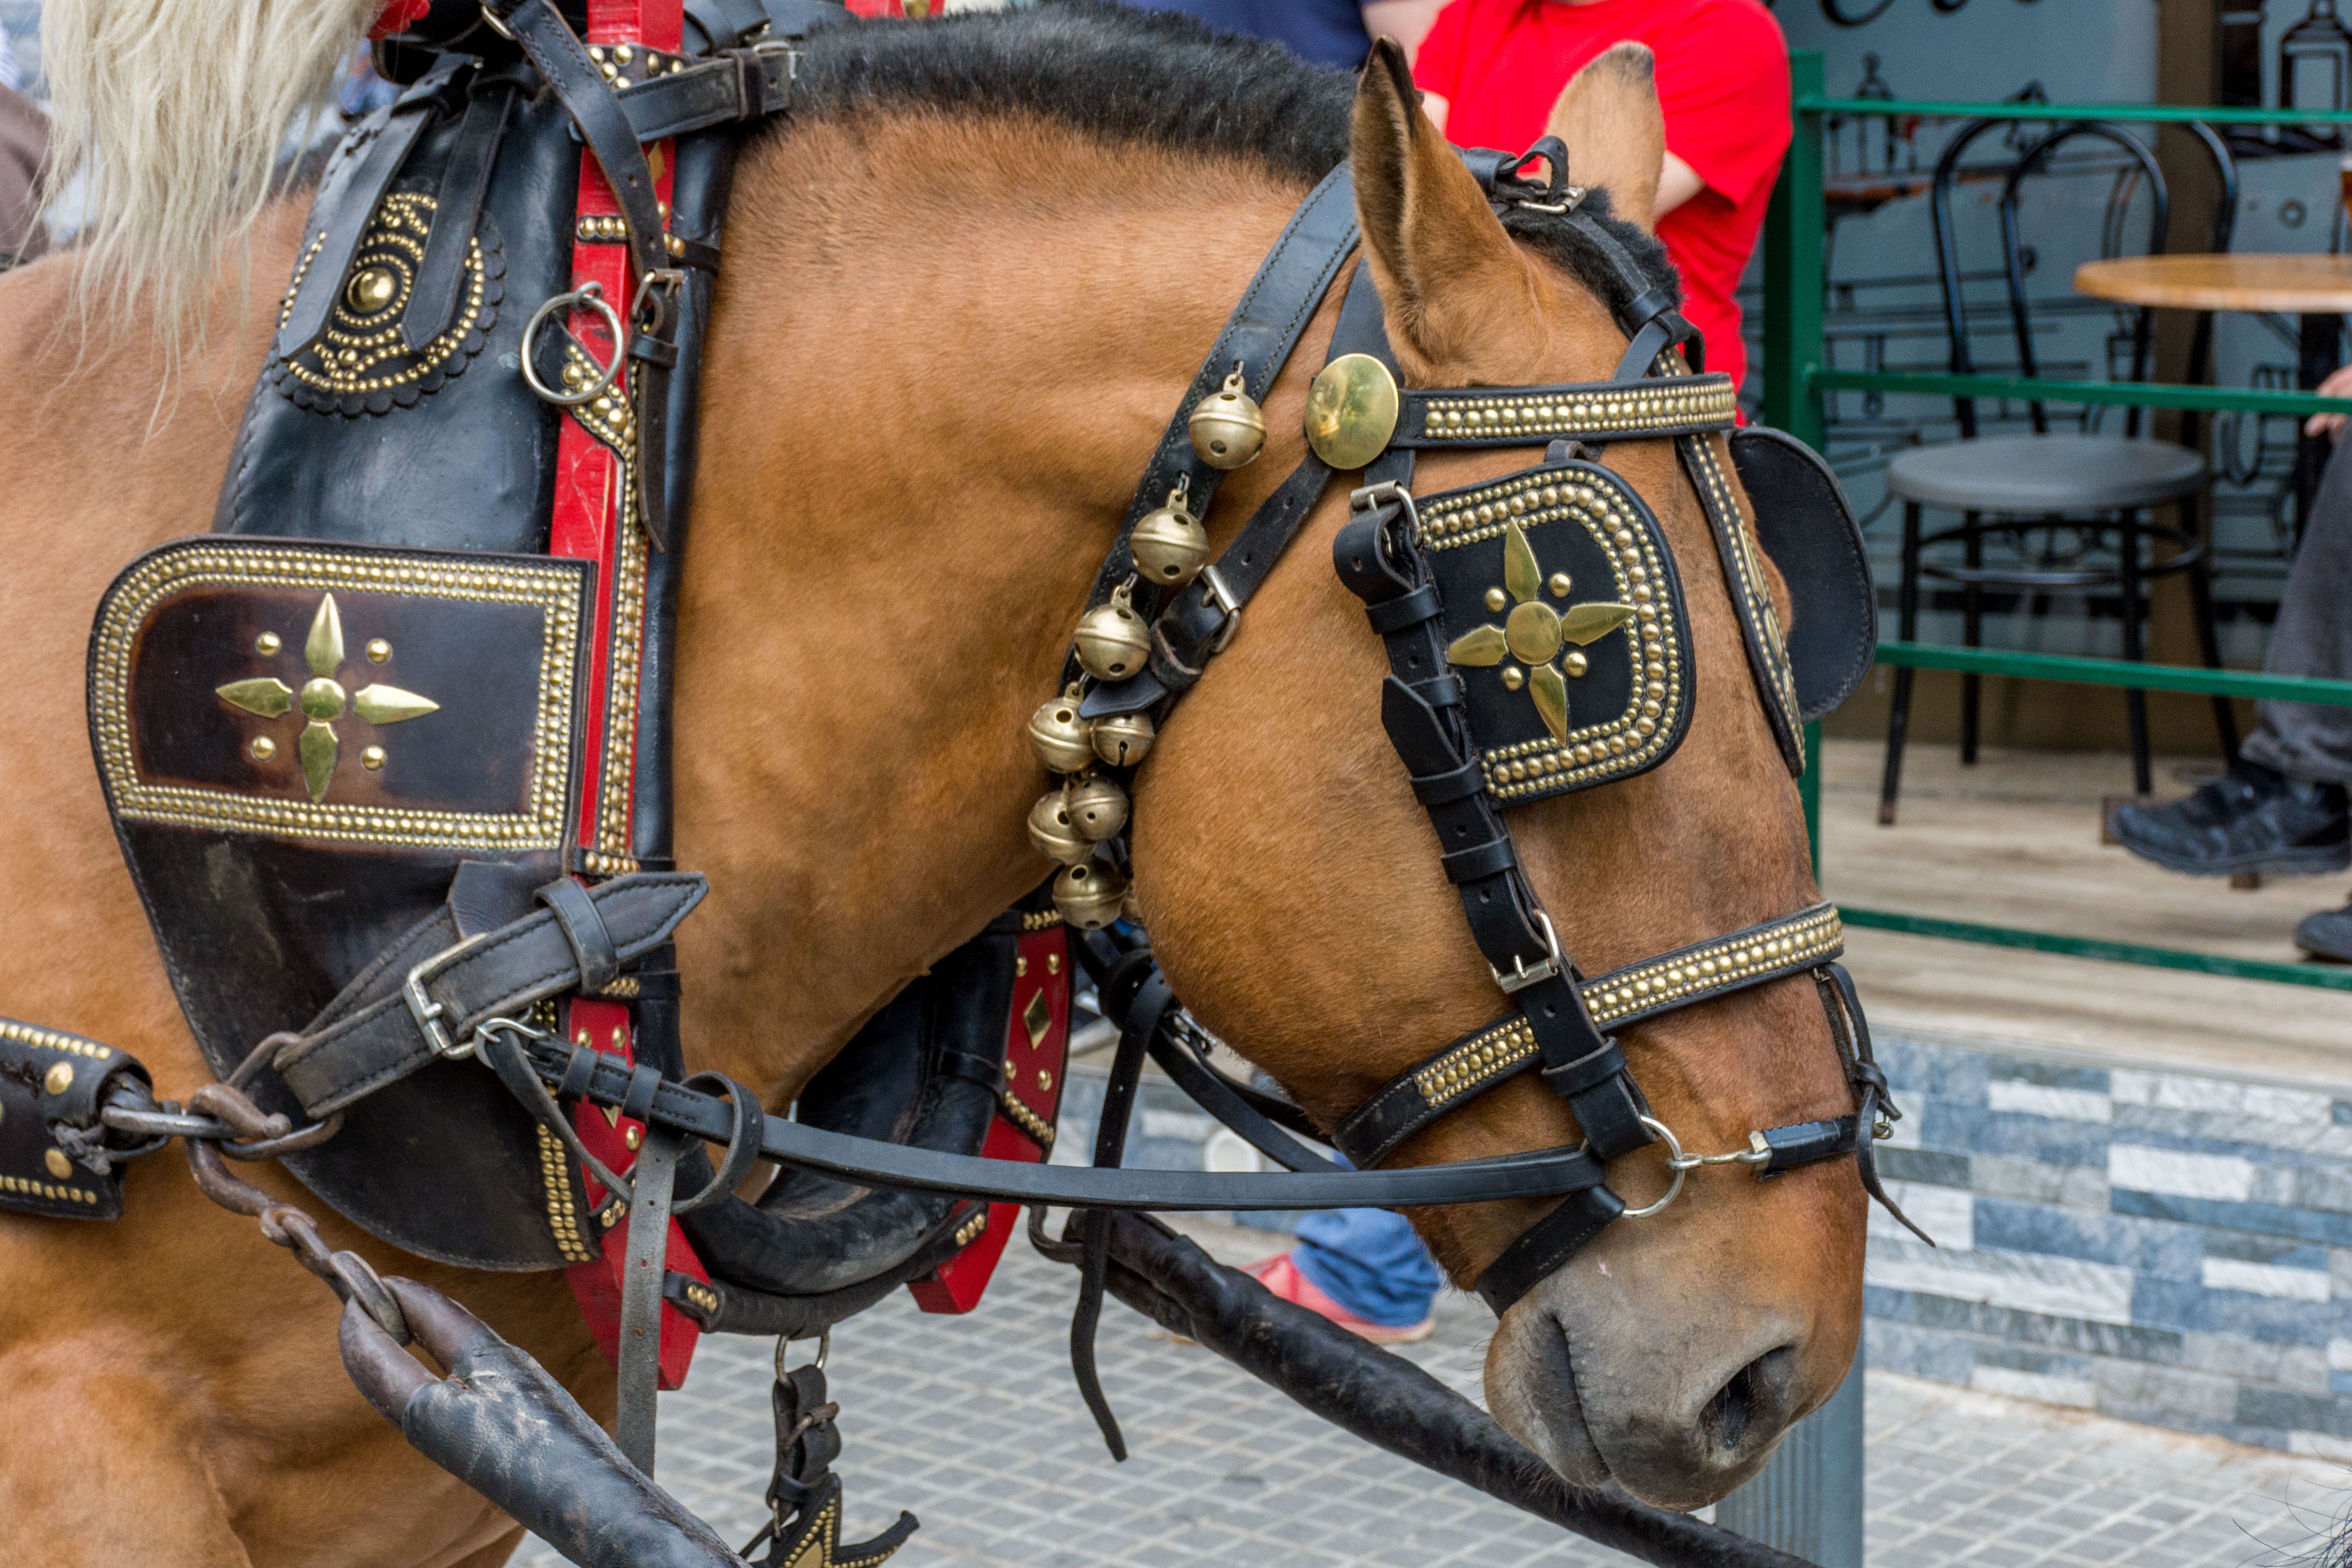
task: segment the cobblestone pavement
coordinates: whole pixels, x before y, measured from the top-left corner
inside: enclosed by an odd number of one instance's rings
[[[1132,1458],[1114,1466],[1072,1387],[1065,1359],[1072,1275],[1014,1241],[981,1310],[964,1318],[919,1315],[903,1294],[835,1331],[828,1372],[845,1437],[846,1540],[863,1539],[908,1509],[924,1522],[895,1563],[906,1568],[1041,1568],[1360,1565],[1597,1568],[1632,1562],[1355,1441],[1199,1348],[1175,1342],[1113,1301],[1099,1336],[1106,1388],[1123,1419]],[[2277,1568],[2321,1544],[2315,1534],[2352,1500],[2352,1472],[2327,1462],[2200,1438],[1893,1374],[1869,1375],[1868,1560],[1873,1568],[2017,1568],[2040,1563],[2159,1568]],[[686,1388],[663,1401],[658,1466],[664,1485],[739,1545],[758,1530],[772,1450],[769,1342],[706,1340]],[[1406,1353],[1475,1398],[1488,1324],[1475,1298],[1443,1301],[1435,1337]],[[1186,1226],[1229,1262],[1264,1255],[1280,1239],[1218,1226]],[[561,1559],[535,1541],[514,1560],[527,1568],[560,1568]]]

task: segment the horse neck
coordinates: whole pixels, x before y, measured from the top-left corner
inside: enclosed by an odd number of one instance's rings
[[[713,895],[681,934],[691,1052],[774,1096],[789,1096],[897,991],[1043,879],[1022,823],[1047,779],[1023,736],[1028,713],[1053,691],[1072,626],[1146,459],[1222,320],[1301,195],[1255,170],[1106,145],[1040,121],[875,116],[799,126],[748,154],[739,175],[706,368],[695,531],[681,599],[676,706],[677,837],[683,864],[710,876]],[[1242,503],[1280,477],[1252,473],[1232,490]]]

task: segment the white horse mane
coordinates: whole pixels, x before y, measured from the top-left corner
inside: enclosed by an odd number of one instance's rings
[[[172,359],[203,341],[203,310],[224,241],[241,239],[276,193],[286,132],[327,104],[342,62],[383,4],[373,0],[48,0],[40,37],[54,121],[44,200],[51,205],[79,178],[81,308],[119,321],[143,300],[152,304],[157,332]]]

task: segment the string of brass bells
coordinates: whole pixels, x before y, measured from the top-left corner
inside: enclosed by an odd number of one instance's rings
[[[1090,721],[1080,714],[1081,689],[1075,685],[1036,709],[1026,728],[1032,749],[1061,783],[1034,804],[1026,823],[1031,841],[1042,855],[1062,868],[1054,883],[1055,906],[1074,929],[1098,930],[1130,911],[1131,889],[1125,873],[1097,851],[1125,828],[1130,803],[1119,784],[1097,771],[1098,767],[1132,768],[1145,758],[1157,735],[1149,713],[1123,713]],[[1170,592],[1191,584],[1207,564],[1210,544],[1206,527],[1189,509],[1190,475],[1172,487],[1163,505],[1145,514],[1129,537],[1134,570],[1104,604],[1082,615],[1073,638],[1077,663],[1088,677],[1107,683],[1128,679],[1145,669],[1150,651],[1150,627],[1132,604],[1139,581]],[[1263,451],[1267,428],[1262,409],[1246,390],[1245,364],[1238,361],[1218,391],[1201,400],[1187,421],[1191,441],[1201,459],[1222,471],[1242,468]]]

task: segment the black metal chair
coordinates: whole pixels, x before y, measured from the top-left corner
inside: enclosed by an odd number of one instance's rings
[[[2183,445],[2140,438],[2142,409],[2127,408],[2121,437],[2097,433],[2091,407],[2074,416],[2074,429],[2057,432],[2043,401],[2029,403],[2031,433],[1980,436],[1975,398],[1956,399],[1959,441],[1906,451],[1889,464],[1886,487],[1905,503],[1897,627],[1906,642],[1916,638],[1923,579],[1952,584],[1961,590],[1965,646],[1980,647],[1986,589],[2025,591],[2037,605],[2051,591],[2114,589],[2120,595],[2124,658],[2144,659],[2145,587],[2155,577],[2187,574],[2203,658],[2219,668],[2207,534],[2199,503],[2209,483],[2194,415],[2183,416]],[[2019,216],[2019,189],[2069,143],[2098,141],[2121,154],[2101,237],[2102,256],[2121,255],[2132,180],[2144,181],[2152,212],[2146,254],[2163,254],[2170,204],[2163,175],[2146,143],[2111,124],[2082,123],[2056,128],[2026,147],[2003,178],[2000,205],[2009,312],[2021,375],[2039,374]],[[1931,186],[1931,208],[1953,374],[1974,374],[1951,198],[1969,145],[2007,121],[1979,121],[1964,129],[1942,152]],[[1896,669],[1878,820],[1894,823],[1915,671]],[[2187,126],[2215,167],[2221,187],[2209,249],[2225,251],[2231,237],[2238,188],[2234,159],[2208,126]],[[2147,795],[2151,785],[2145,693],[2126,690],[2136,789]],[[1971,673],[1962,677],[1960,759],[1965,765],[1977,761],[1981,682]],[[2130,381],[2147,380],[2154,311],[2127,306]],[[2200,312],[2192,340],[2189,380],[2202,381],[2210,349],[2211,318]],[[2236,754],[2236,723],[2227,698],[2215,698],[2214,711],[2227,756]],[[1960,524],[1923,532],[1927,507],[1960,511]],[[2006,539],[2021,558],[2016,563],[1987,563],[1986,541]],[[2168,502],[2181,509],[2179,525],[2156,522],[2142,514]],[[2080,548],[2068,559],[2057,547],[2060,533],[2074,534]],[[2026,553],[2035,531],[2048,531],[2037,559]]]

